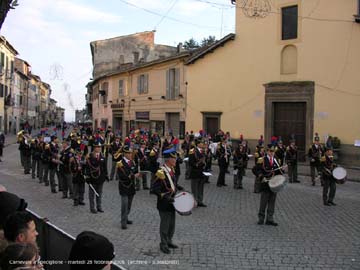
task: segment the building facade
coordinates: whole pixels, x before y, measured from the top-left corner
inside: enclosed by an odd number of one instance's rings
[[[175,136],[184,135],[185,121],[185,104],[186,90],[184,66],[184,61],[189,54],[186,52],[180,52],[174,56],[136,65],[126,68],[121,72],[101,77],[91,83],[92,97],[92,107],[94,126],[96,128],[105,128],[112,125],[114,131],[124,135],[129,133],[130,129],[143,129],[155,131],[162,135],[171,130]]]
[[[187,67],[188,91],[186,113],[186,128],[196,130],[200,128],[207,130],[220,129],[230,132],[233,138],[238,138],[241,133],[254,144],[262,133],[268,142],[272,135],[281,136],[287,144],[293,133],[300,148],[301,158],[304,158],[307,148],[312,142],[314,133],[318,132],[323,142],[328,135],[339,137],[341,141],[340,155],[343,162],[360,162],[360,151],[353,143],[360,138],[360,121],[356,120],[360,112],[358,104],[360,100],[358,65],[360,58],[360,26],[358,22],[358,1],[320,1],[315,9],[313,1],[287,0],[277,0],[265,18],[256,18],[244,14],[249,9],[243,8],[239,2],[236,7],[236,34],[233,41],[227,42],[223,47],[219,47],[212,53],[206,53],[189,61]]]
[[[15,58],[18,53],[14,47],[7,41],[5,37],[0,36],[0,129],[6,133],[12,129],[13,120],[12,117],[12,107],[13,103],[12,96],[14,81],[14,64]]]

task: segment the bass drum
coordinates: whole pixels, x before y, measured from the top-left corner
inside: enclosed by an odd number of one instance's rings
[[[337,184],[344,184],[346,180],[347,175],[347,171],[342,167],[337,167],[333,170],[332,174]]]
[[[286,177],[282,175],[276,175],[270,179],[268,183],[271,190],[271,191],[276,192],[278,192],[282,190],[286,185]]]
[[[175,195],[174,202],[174,206],[176,211],[181,215],[185,216],[190,215],[192,210],[195,206],[195,200],[192,194],[184,191],[185,192],[180,192]]]

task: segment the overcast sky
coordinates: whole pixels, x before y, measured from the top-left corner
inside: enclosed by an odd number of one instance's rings
[[[199,41],[203,38],[213,34],[218,39],[235,30],[235,8],[230,5],[230,0],[19,0],[19,5],[16,9],[9,12],[1,30],[1,32],[19,53],[19,57],[31,63],[33,73],[40,76],[42,80],[50,84],[52,88],[52,98],[58,101],[58,105],[65,108],[65,120],[70,121],[74,120],[74,109],[82,109],[85,105],[86,84],[92,76],[92,70],[90,46],[91,41],[156,29],[155,43],[175,46],[179,43],[192,37]],[[68,90],[63,90],[66,83]]]

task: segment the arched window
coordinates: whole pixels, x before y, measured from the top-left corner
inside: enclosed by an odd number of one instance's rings
[[[281,53],[281,74],[296,74],[297,72],[297,48],[293,45],[288,45],[284,47]]]

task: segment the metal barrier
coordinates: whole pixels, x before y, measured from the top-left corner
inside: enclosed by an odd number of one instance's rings
[[[28,209],[27,210],[33,217],[36,224],[36,228],[39,234],[37,238],[37,242],[40,250],[41,259],[44,263],[45,270],[69,270],[70,268],[67,263],[70,251],[75,239],[74,237],[57,227],[53,224],[41,218],[38,214]],[[114,270],[127,270],[122,267],[112,263],[111,269]]]

